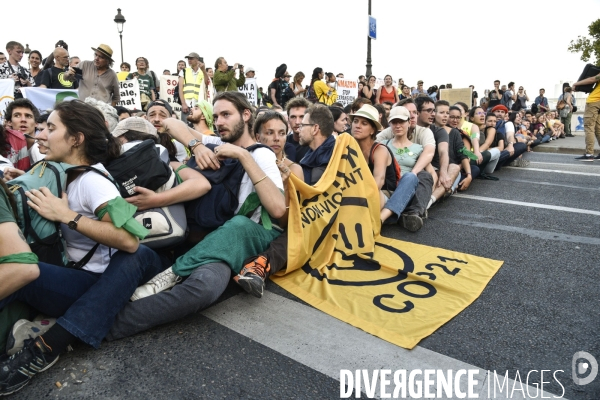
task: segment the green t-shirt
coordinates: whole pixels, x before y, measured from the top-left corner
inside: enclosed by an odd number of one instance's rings
[[[152,98],[151,94],[151,90],[155,89],[155,84],[153,79],[151,75],[147,74],[141,75],[136,72],[130,73],[127,77],[128,80],[133,79],[136,75],[138,80],[140,92],[140,94],[145,92],[148,97]]]
[[[419,157],[423,151],[423,146],[419,144],[414,143],[407,148],[402,149],[398,149],[393,146],[391,139],[386,142],[386,144],[391,150],[399,165],[401,169],[401,174],[403,175],[406,173],[411,172]]]
[[[5,191],[0,187],[0,223],[9,222],[16,222],[8,197]]]

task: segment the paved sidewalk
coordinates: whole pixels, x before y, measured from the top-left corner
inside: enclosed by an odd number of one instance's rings
[[[581,155],[585,152],[585,138],[584,132],[573,132],[574,136],[556,140],[536,146],[533,150],[534,152],[557,153]],[[596,155],[600,151],[600,147],[596,141],[595,146]]]

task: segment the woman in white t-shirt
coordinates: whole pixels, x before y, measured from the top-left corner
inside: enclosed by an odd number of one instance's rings
[[[148,231],[133,218],[136,208],[124,200],[112,180],[102,174],[108,175],[103,165],[120,155],[120,146],[107,129],[102,113],[88,104],[76,100],[58,104],[48,119],[48,127],[36,137],[46,149],[46,160],[93,168],[101,172],[91,171],[84,168],[70,170],[67,175],[66,190],[62,198],[55,197],[47,188],[26,192],[29,206],[46,219],[60,223],[69,260],[83,265],[67,267],[38,262],[40,274],[37,279],[0,301],[0,309],[15,300],[25,302],[46,315],[59,318],[54,326],[41,337],[23,340],[14,345],[22,348],[9,361],[0,360],[0,382],[9,374],[24,368],[30,372],[17,385],[22,388],[34,374],[51,366],[71,342],[79,339],[97,348],[110,328],[115,317],[137,286],[164,269],[160,257],[152,250],[139,244],[138,238],[143,238]],[[35,367],[31,366],[32,357],[37,361]]]

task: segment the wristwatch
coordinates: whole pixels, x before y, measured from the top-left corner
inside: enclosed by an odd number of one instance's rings
[[[83,216],[80,214],[79,214],[71,221],[67,223],[68,227],[72,230],[77,230],[78,223],[79,219]]]
[[[188,147],[190,151],[193,151],[194,148],[203,143],[199,140],[197,139],[193,139],[188,143]]]

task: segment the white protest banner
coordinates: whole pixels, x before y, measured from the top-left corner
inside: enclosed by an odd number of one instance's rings
[[[178,77],[176,76],[164,75],[160,77],[160,99],[167,101],[179,118],[180,118],[181,109],[181,105],[175,102],[174,101],[174,95],[176,90],[178,90]]]
[[[246,96],[248,100],[252,105],[257,106],[257,89],[258,91],[256,80],[255,78],[246,78],[245,82],[243,86],[238,87],[238,91]]]
[[[123,81],[119,82],[120,88],[120,100],[117,104],[118,106],[122,106],[130,110],[142,110],[140,99],[139,83],[136,78],[131,80]]]
[[[353,80],[337,79],[337,92],[338,96],[336,101],[341,103],[345,106],[350,104],[354,102],[358,96],[358,83]]]
[[[30,87],[24,87],[20,89],[23,97],[31,101],[41,113],[54,108],[55,104],[67,100],[78,99],[78,91],[75,89],[53,89]]]
[[[3,116],[5,111],[8,104],[14,100],[14,83],[15,83],[13,79],[1,79],[0,82],[0,123],[4,122]]]

